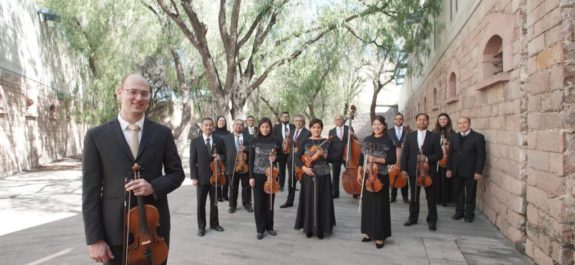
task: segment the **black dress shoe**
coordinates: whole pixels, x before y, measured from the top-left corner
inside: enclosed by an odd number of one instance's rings
[[[430,231],[436,231],[437,230],[436,225],[437,224],[429,224],[428,228],[429,228]]]
[[[223,202],[225,200],[223,198],[219,197],[218,200],[219,202]]]
[[[223,232],[224,230],[224,228],[222,226],[218,225],[217,226],[211,227],[211,229],[219,232]]]
[[[339,193],[334,193],[333,195],[332,193],[332,198],[335,198],[333,199],[338,198],[339,198]]]
[[[371,240],[371,238],[369,237],[363,237],[361,240],[361,242],[370,242]]]
[[[286,208],[294,206],[293,205],[293,203],[291,203],[287,202],[283,204],[279,207],[282,208]]]
[[[306,237],[309,238],[310,238],[314,235],[311,233],[306,233]]]
[[[407,204],[409,204],[409,199],[405,198],[403,198],[403,202]]]
[[[390,201],[390,203],[396,202],[396,198],[391,198]]]
[[[273,230],[268,230],[267,233],[272,236],[276,236],[278,234]]]
[[[464,222],[469,223],[470,223],[474,221],[474,218],[472,217],[465,217],[464,220]]]
[[[231,215],[232,214],[236,211],[236,208],[234,207],[230,207],[228,211]]]
[[[252,211],[253,213],[253,209],[251,205],[247,205],[245,206],[244,207],[244,208],[246,211],[251,213]]]
[[[203,230],[198,230],[197,234],[199,237],[203,237],[205,234],[205,230],[201,229]]]
[[[459,214],[455,214],[450,218],[453,220],[459,220],[463,218],[464,216]]]
[[[257,238],[259,240],[261,240],[263,237],[264,236],[263,233],[257,233],[256,239]]]
[[[319,234],[317,237],[319,238],[317,239],[321,239],[320,240],[324,238],[324,235],[323,234]]]
[[[376,243],[376,248],[379,249],[383,248],[384,244],[385,243]]]
[[[418,221],[408,220],[407,220],[404,224],[404,226],[410,226],[418,223],[416,222]]]

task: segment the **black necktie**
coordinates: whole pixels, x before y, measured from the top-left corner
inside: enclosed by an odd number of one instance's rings
[[[212,144],[211,146],[210,138],[207,138],[206,141],[206,146],[209,154],[211,155],[212,153]]]

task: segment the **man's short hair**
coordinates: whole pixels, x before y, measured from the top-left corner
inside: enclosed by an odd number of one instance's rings
[[[212,122],[213,124],[214,120],[210,117],[206,117],[202,119],[202,125],[204,122],[205,121],[207,120]]]
[[[419,116],[423,116],[422,115],[426,117],[428,121],[429,119],[429,117],[427,113],[418,113],[415,118],[417,120]]]
[[[401,116],[403,118],[404,117],[402,113],[401,112],[397,112],[394,116],[394,117],[399,116]]]
[[[289,112],[287,111],[285,111],[280,114],[282,115],[287,114],[289,117]]]
[[[470,117],[466,116],[462,116],[458,117],[461,119],[462,118],[468,119],[467,120],[470,125],[471,123]]]

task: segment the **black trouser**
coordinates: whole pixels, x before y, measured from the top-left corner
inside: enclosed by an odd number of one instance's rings
[[[242,205],[245,207],[251,204],[251,188],[249,185],[249,174],[244,174],[236,173],[230,176],[231,180],[230,197],[229,204],[230,208],[236,208],[238,195],[239,184],[241,181],[242,191]]]
[[[474,214],[476,199],[476,195],[477,181],[472,177],[464,177],[454,176],[453,178],[455,189],[456,215],[464,216],[467,218],[473,218]]]
[[[340,178],[341,168],[342,165],[345,165],[345,162],[341,160],[337,160],[339,161],[332,161],[332,195],[339,195]]]
[[[417,186],[416,180],[416,176],[409,176],[409,183],[412,195],[409,207],[409,220],[417,222],[419,214],[419,197],[422,188],[424,187]],[[428,224],[436,224],[437,220],[437,211],[435,199],[435,185],[433,184],[429,187],[425,187],[426,198],[428,209],[428,215],[426,219]],[[436,183],[436,178],[432,176],[432,183]]]
[[[409,199],[408,192],[409,189],[408,185],[405,185],[401,190],[402,198],[405,199]],[[391,190],[391,199],[394,200],[397,198],[397,188],[390,188]],[[403,176],[398,176],[401,177]]]
[[[210,226],[214,227],[219,225],[218,217],[218,213],[217,202],[214,197],[215,193],[215,188],[209,184],[207,185],[197,185],[197,213],[198,229],[204,230],[206,226],[206,212],[205,207],[208,194],[210,199]]]
[[[111,250],[115,258],[112,260],[107,261],[109,262],[104,263],[104,265],[122,265],[123,257],[123,248],[120,244],[120,246],[110,246],[110,250]],[[170,238],[169,235],[165,235],[164,237],[163,235],[164,241],[169,248],[169,242]],[[163,265],[167,264],[167,259],[163,264]]]
[[[287,155],[282,154],[282,156],[280,156],[278,160],[279,174],[279,184],[281,189],[285,188],[284,187],[286,175],[286,169],[287,159]]]
[[[288,175],[288,194],[287,198],[286,203],[290,204],[294,204],[295,195],[297,180],[294,179],[295,175],[294,169],[292,167],[292,161],[291,159],[287,161]]]
[[[263,188],[266,180],[266,176],[259,174],[254,174],[255,184],[253,189],[254,197],[254,213],[256,224],[257,233],[262,233],[266,231],[273,230],[274,222],[273,218],[274,216],[273,206],[275,195],[266,194]],[[271,200],[271,206],[270,203],[270,198]]]

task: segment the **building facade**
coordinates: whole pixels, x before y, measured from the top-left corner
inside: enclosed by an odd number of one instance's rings
[[[427,41],[432,52],[423,61],[423,70],[405,80],[405,87],[400,96],[400,110],[405,112],[407,121],[413,125],[415,114],[422,111],[430,114],[430,123],[433,127],[440,112],[447,112],[455,122],[460,115],[470,116],[472,128],[486,135],[488,159],[483,179],[478,186],[478,206],[489,220],[494,224],[528,256],[539,264],[574,264],[575,194],[575,89],[574,85],[575,77],[575,0],[443,0],[441,13],[436,19],[435,35]]]

